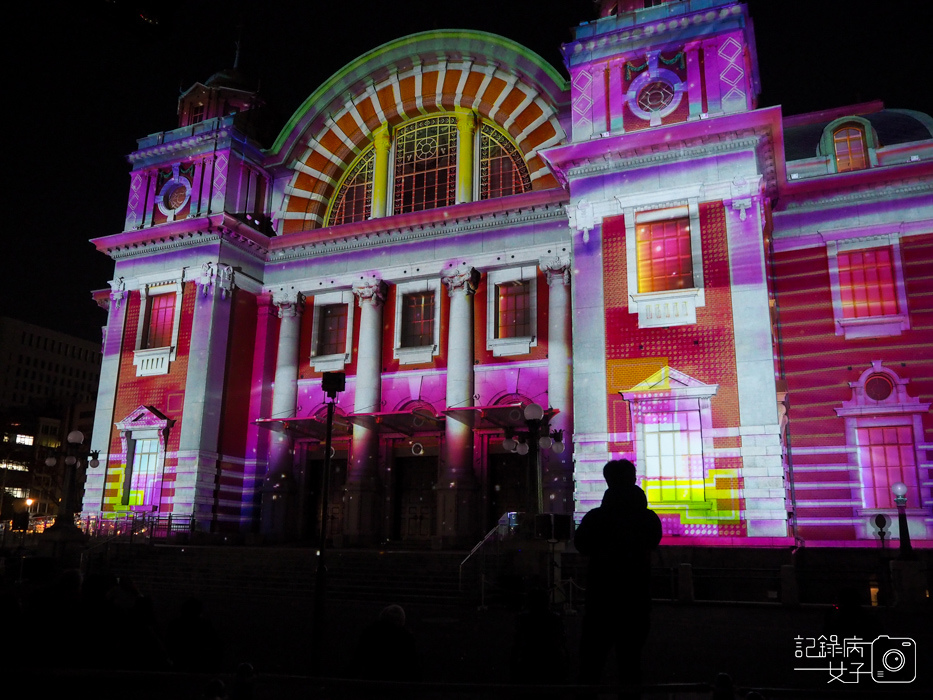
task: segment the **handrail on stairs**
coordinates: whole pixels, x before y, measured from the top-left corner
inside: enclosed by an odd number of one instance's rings
[[[514,512],[505,512],[499,519],[497,523],[471,550],[459,565],[459,591],[463,592],[462,578],[463,580],[463,568],[472,557],[483,548],[488,541],[499,534],[504,529],[509,530],[516,527],[518,513]]]

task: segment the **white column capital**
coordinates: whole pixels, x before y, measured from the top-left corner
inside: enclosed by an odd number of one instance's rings
[[[234,271],[231,266],[206,262],[202,264],[200,277],[196,281],[203,296],[211,296],[219,292],[222,299],[226,299],[230,295],[235,287],[234,278]]]
[[[289,318],[300,317],[303,309],[304,301],[304,295],[296,290],[283,288],[273,292],[272,299],[272,303],[278,310],[277,314],[280,319]]]
[[[111,305],[116,309],[119,309],[126,296],[126,292],[124,278],[122,277],[109,282],[111,289],[109,297],[108,312]]]
[[[376,307],[381,306],[384,302],[386,297],[387,289],[385,282],[380,279],[372,279],[363,281],[354,285],[352,289],[353,294],[357,297],[359,306],[362,309],[366,303]]]
[[[549,286],[553,286],[557,284],[566,285],[570,283],[570,273],[571,265],[569,255],[550,255],[539,258],[539,267],[546,277]]]
[[[480,279],[480,273],[474,268],[468,265],[464,264],[441,272],[441,281],[447,287],[450,298],[454,296],[455,292],[462,291],[466,295],[474,295]]]

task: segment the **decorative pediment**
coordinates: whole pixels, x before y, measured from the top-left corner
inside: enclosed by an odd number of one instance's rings
[[[718,385],[705,383],[669,366],[664,365],[627,391],[621,392],[626,399],[631,395],[646,392],[674,392],[682,394],[687,393],[697,396],[714,396],[718,390]]]
[[[114,424],[122,433],[131,432],[153,430],[164,434],[168,429],[174,425],[175,420],[168,418],[157,409],[150,406],[141,405],[127,416],[121,421]]]

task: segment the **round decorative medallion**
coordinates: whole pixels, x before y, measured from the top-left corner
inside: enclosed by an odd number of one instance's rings
[[[167,209],[175,210],[183,206],[187,199],[188,193],[186,188],[180,184],[176,184],[163,196],[163,201]]]
[[[416,145],[416,152],[419,159],[428,159],[434,157],[436,152],[436,147],[437,145],[435,140],[431,138],[426,138],[418,141]]]
[[[638,106],[644,111],[648,113],[659,112],[670,105],[674,101],[675,91],[674,86],[664,80],[657,80],[647,84],[638,92],[637,99]]]
[[[877,373],[869,376],[864,385],[866,395],[870,398],[876,401],[882,401],[890,397],[894,387],[893,383],[889,377],[884,374]]]
[[[189,201],[191,194],[191,184],[187,178],[178,173],[179,167],[176,163],[173,167],[173,176],[165,182],[156,198],[156,203],[161,212],[167,217],[169,221],[174,221],[176,215]]]

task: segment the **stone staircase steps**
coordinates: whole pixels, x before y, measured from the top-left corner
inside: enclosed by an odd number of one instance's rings
[[[116,575],[132,577],[141,591],[155,596],[190,597],[221,599],[231,603],[288,598],[296,603],[312,600],[315,578],[316,557],[313,549],[226,547],[155,547],[116,548],[110,555],[109,570]],[[332,550],[327,552],[328,580],[328,598],[347,601],[415,602],[454,605],[460,603],[459,580],[459,564],[465,554],[458,552],[395,552]],[[99,570],[103,567],[98,563],[90,568]]]

